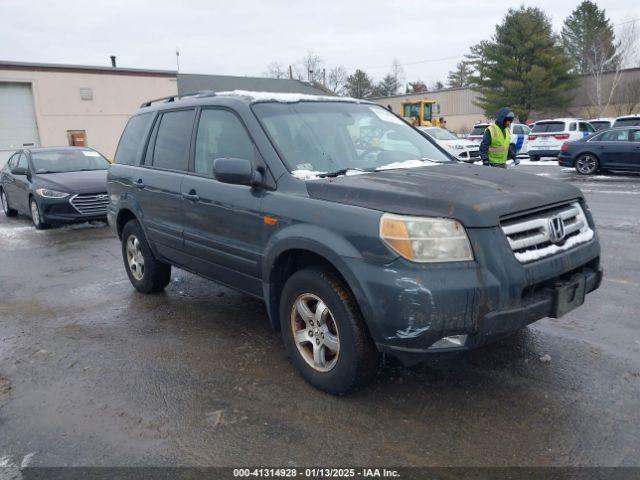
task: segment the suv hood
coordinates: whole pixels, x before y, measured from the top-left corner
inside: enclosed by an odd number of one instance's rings
[[[309,196],[314,198],[398,214],[455,218],[468,227],[490,227],[499,225],[502,216],[577,199],[582,197],[581,191],[575,187],[559,181],[510,170],[464,164],[454,163],[408,169],[380,171],[372,173],[306,181]]]
[[[93,170],[89,171],[82,171],[44,174],[38,174],[34,175],[34,182],[40,187],[61,191],[73,194],[84,193],[103,193],[107,191],[106,181],[108,170]]]

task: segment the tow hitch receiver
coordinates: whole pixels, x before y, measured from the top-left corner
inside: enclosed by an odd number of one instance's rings
[[[576,275],[570,280],[555,284],[554,289],[554,302],[552,312],[550,318],[559,318],[567,313],[583,304],[586,292],[586,275]]]

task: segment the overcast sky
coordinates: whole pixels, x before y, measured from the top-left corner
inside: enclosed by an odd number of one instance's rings
[[[317,0],[313,1],[297,0],[171,0],[82,0],[0,0],[0,60],[97,65],[109,65],[109,54],[117,55],[120,67],[176,69],[176,46],[180,52],[180,72],[243,75],[261,75],[272,60],[286,65],[299,61],[309,50],[317,53],[329,68],[340,63],[350,70],[363,68],[376,78],[383,77],[395,57],[403,64],[407,82],[418,78],[428,83],[445,79],[448,72],[473,44],[490,36],[509,6],[518,7],[522,2],[483,0]],[[640,17],[640,0],[596,0],[616,24]],[[526,4],[542,7],[552,19],[555,29],[559,30],[563,20],[578,4],[578,0],[537,0]]]

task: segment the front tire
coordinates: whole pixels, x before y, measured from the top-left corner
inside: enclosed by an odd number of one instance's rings
[[[583,175],[592,175],[598,172],[599,168],[599,160],[594,155],[590,154],[584,154],[579,156],[576,160],[575,164],[575,168],[578,174]]]
[[[42,230],[48,228],[49,225],[42,220],[42,216],[35,198],[31,197],[30,202],[29,202],[32,221],[34,225],[37,230]]]
[[[3,189],[0,188],[0,203],[2,204],[2,208],[4,213],[7,217],[14,217],[18,214],[17,210],[11,209],[9,206],[8,199]]]
[[[342,395],[353,391],[365,385],[374,376],[378,362],[377,351],[362,319],[356,304],[346,286],[329,269],[309,268],[295,272],[287,281],[283,289],[280,302],[280,312],[281,326],[284,342],[293,364],[304,378],[316,388],[335,395]]]
[[[126,271],[130,281],[136,290],[142,293],[152,293],[161,291],[169,284],[171,276],[171,266],[156,259],[153,255],[140,225],[137,220],[130,220],[123,229],[122,234],[122,254]]]

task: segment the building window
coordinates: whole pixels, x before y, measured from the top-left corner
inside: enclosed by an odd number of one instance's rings
[[[81,100],[93,100],[93,92],[91,88],[80,88],[80,96]]]
[[[86,138],[86,130],[67,130],[67,134],[69,146],[73,146],[84,147],[88,146]]]

